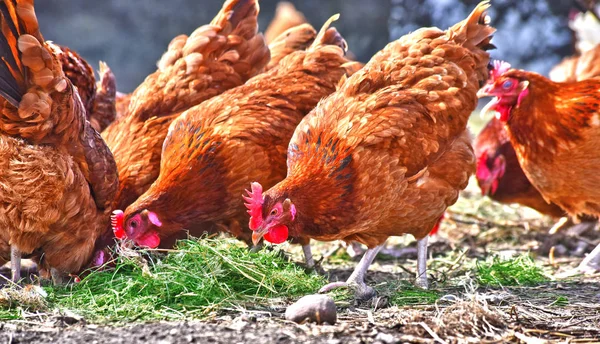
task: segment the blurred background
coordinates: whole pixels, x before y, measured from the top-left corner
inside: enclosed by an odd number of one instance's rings
[[[37,0],[36,7],[41,28],[46,39],[68,46],[80,53],[97,70],[99,60],[106,61],[116,74],[118,89],[122,92],[130,92],[149,74],[156,69],[156,63],[172,38],[182,33],[189,34],[197,27],[209,23],[222,6],[221,0],[120,0],[86,1],[78,0]],[[436,26],[444,29],[465,18],[480,0],[290,0],[302,12],[317,30],[332,14],[341,13],[341,18],[333,24],[345,37],[351,50],[359,60],[365,62],[390,41],[424,26]],[[492,57],[505,59],[514,66],[546,74],[550,68],[562,58],[574,52],[573,35],[568,25],[570,11],[575,9],[576,0],[492,0],[491,21],[498,30],[494,42],[498,49],[492,52]],[[260,0],[260,26],[263,31],[273,17],[278,0]]]

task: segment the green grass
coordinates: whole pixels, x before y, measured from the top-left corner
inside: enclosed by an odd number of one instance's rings
[[[535,264],[534,260],[527,254],[524,254],[510,259],[502,259],[497,256],[491,257],[483,262],[478,262],[476,267],[477,271],[477,280],[480,285],[496,287],[503,286],[531,286],[549,281],[548,277],[544,274],[542,268]]]
[[[418,305],[429,304],[433,304],[441,297],[441,293],[435,290],[425,290],[408,283],[402,283],[397,287],[397,291],[391,295],[390,300],[391,305],[401,306]]]
[[[315,274],[306,274],[302,268],[287,259],[277,250],[253,253],[234,240],[216,240],[205,239],[197,241],[189,240],[180,242],[176,250],[166,255],[150,255],[146,268],[135,258],[119,258],[115,270],[91,273],[79,283],[66,287],[46,287],[48,310],[68,310],[94,322],[149,320],[173,320],[187,318],[201,318],[211,311],[226,308],[239,308],[251,304],[254,309],[257,304],[268,306],[292,297],[314,293],[325,283],[325,279]],[[0,308],[0,320],[19,317],[17,308],[4,309]]]
[[[559,295],[556,298],[550,305],[551,306],[560,307],[564,307],[568,305],[569,305],[569,300],[567,297]]]

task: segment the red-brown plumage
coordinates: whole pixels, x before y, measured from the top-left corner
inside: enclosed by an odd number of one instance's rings
[[[476,103],[476,92],[487,76],[488,53],[484,50],[490,47],[490,36],[495,30],[487,25],[489,19],[484,12],[489,5],[484,2],[465,20],[445,32],[434,28],[422,29],[391,43],[360,70],[345,81],[335,93],[322,101],[297,127],[288,149],[288,173],[285,179],[265,192],[262,215],[264,225],[257,231],[266,234],[272,226],[287,225],[291,236],[305,236],[323,241],[335,240],[358,241],[372,248],[383,243],[388,237],[409,233],[420,239],[426,236],[439,220],[447,206],[453,204],[474,170],[474,158],[466,126],[467,120]],[[279,204],[293,203],[298,215],[272,213]]]
[[[0,163],[0,265],[11,255],[11,262],[17,262],[15,250],[36,260],[44,278],[52,268],[56,276],[77,273],[88,265],[103,262],[104,252],[94,252],[98,241],[108,226],[111,203],[118,185],[116,166],[111,152],[86,119],[86,110],[77,89],[64,73],[69,67],[61,65],[61,57],[50,43],[44,41],[38,27],[32,0],[3,0],[0,5],[1,50],[6,53],[0,63]]]
[[[246,210],[240,196],[251,181],[256,180],[270,187],[284,177],[286,170],[286,148],[293,131],[304,115],[311,111],[318,101],[335,90],[340,78],[356,68],[345,56],[346,43],[338,32],[327,24],[306,51],[297,51],[281,60],[278,66],[251,79],[247,82],[186,111],[172,123],[163,147],[160,175],[148,190],[125,211],[125,229],[129,236],[142,246],[146,243],[138,238],[154,231],[163,240],[191,227],[224,228],[237,237],[250,242],[251,238]],[[154,212],[163,224],[159,229],[148,221],[150,212]]]
[[[491,102],[491,108],[506,113],[505,125],[519,161],[527,177],[540,192],[546,201],[555,203],[572,215],[585,214],[598,215],[600,211],[600,193],[596,186],[600,180],[596,170],[600,160],[597,144],[600,122],[599,116],[600,102],[600,80],[592,79],[575,82],[559,83],[553,82],[538,74],[521,70],[511,69],[497,77],[493,77],[481,91],[481,95],[490,95],[498,97]],[[517,106],[517,99],[520,95],[521,101]],[[526,96],[521,96],[526,91]]]
[[[530,207],[541,213],[557,218],[565,216],[566,212],[555,204],[546,202],[538,191],[529,181],[520,166],[514,149],[502,122],[494,118],[487,124],[474,141],[475,154],[478,158],[478,163],[476,177],[483,194],[498,202],[507,204],[516,203]],[[499,163],[503,165],[502,171],[498,171]]]

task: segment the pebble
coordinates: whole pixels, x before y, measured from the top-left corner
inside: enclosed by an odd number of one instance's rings
[[[336,323],[337,319],[337,312],[335,304],[332,298],[328,295],[316,294],[302,297],[298,301],[291,305],[286,309],[285,316],[286,319],[298,323],[302,323],[306,321],[313,322],[320,324],[326,323],[332,325]]]

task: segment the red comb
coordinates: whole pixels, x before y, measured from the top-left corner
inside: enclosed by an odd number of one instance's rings
[[[126,234],[123,228],[124,214],[122,210],[115,210],[112,212],[111,219],[111,223],[112,229],[116,238],[119,239],[123,239],[126,235]]]
[[[250,215],[250,219],[249,226],[251,230],[257,230],[262,223],[262,204],[263,206],[262,186],[257,182],[253,182],[251,185],[251,191],[245,190],[249,196],[243,196],[244,200],[246,201],[245,205]]]
[[[507,62],[498,60],[494,60],[493,63],[493,67],[490,73],[491,75],[491,79],[493,80],[500,77],[501,75],[505,73],[509,70],[511,69],[511,65]]]

